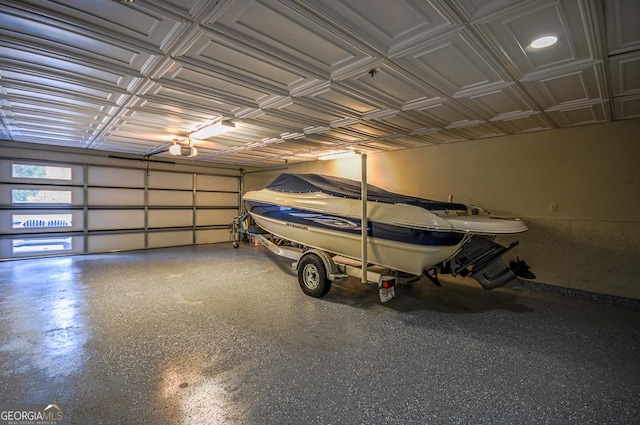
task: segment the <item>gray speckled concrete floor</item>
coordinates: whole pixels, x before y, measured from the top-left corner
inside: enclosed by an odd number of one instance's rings
[[[640,310],[527,289],[484,291],[479,287],[454,283],[439,289],[424,280],[397,290],[398,298],[381,305],[375,288],[362,286],[357,280],[335,285],[323,300],[304,296],[287,262],[255,246],[223,244],[125,253],[0,262],[0,403],[58,403],[68,424],[406,424],[475,423],[623,424],[640,423]]]

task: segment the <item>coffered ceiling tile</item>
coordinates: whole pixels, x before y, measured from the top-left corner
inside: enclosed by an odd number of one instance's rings
[[[537,0],[516,3],[512,6],[474,22],[474,27],[483,37],[485,43],[493,48],[494,53],[521,79],[528,78],[555,68],[567,67],[581,61],[602,59],[594,36],[597,8],[591,0]],[[547,35],[554,35],[558,37],[557,43],[547,49],[534,49],[529,46],[535,39]]]
[[[164,52],[167,48],[189,25],[184,19],[158,7],[147,8],[140,4],[134,2],[103,0],[65,0],[45,2],[37,0],[21,0],[16,10],[28,11],[46,9],[46,14],[28,14],[31,21],[39,20],[50,26],[49,31],[68,37],[65,42],[79,42],[82,38],[75,38],[91,33],[94,38],[118,40],[117,46],[136,46],[141,49],[151,52],[158,50]],[[185,0],[180,2],[180,9],[184,9],[195,3],[201,3],[202,1]],[[90,51],[93,46],[85,46]],[[156,5],[162,2],[153,1]],[[61,28],[68,32],[60,32]]]
[[[331,110],[338,114],[342,114],[343,119],[355,118],[378,111],[378,103],[372,99],[357,93],[341,85],[332,82],[305,93],[301,98],[306,101],[318,104]]]
[[[425,128],[425,122],[417,115],[404,112],[400,112],[383,118],[372,120],[375,123],[379,123],[381,127],[385,129],[392,134],[408,134],[420,129]]]
[[[459,0],[454,3],[456,7],[465,18],[469,20],[473,20],[489,14],[497,12],[514,3],[522,0]]]
[[[493,121],[493,124],[497,126],[507,133],[510,134],[514,134],[538,131],[549,130],[554,128],[554,125],[548,120],[544,114],[540,113],[533,113],[507,119]]]
[[[149,151],[155,147],[157,147],[160,140],[155,140],[141,137],[138,135],[133,135],[128,132],[123,131],[121,132],[105,133],[107,137],[109,137],[108,141],[104,139],[97,139],[91,149],[113,151],[115,147],[119,148],[115,151],[119,152],[133,154]]]
[[[618,96],[632,94],[640,92],[640,50],[634,52],[618,55],[610,58],[609,65],[612,91],[614,96]]]
[[[27,106],[45,105],[50,108],[58,109],[67,113],[70,111],[81,111],[85,113],[101,115],[108,115],[118,106],[114,103],[86,96],[70,95],[65,95],[64,92],[54,91],[43,92],[28,86],[16,86],[10,85],[3,87],[6,93],[4,98],[17,108],[20,105]]]
[[[153,101],[155,99],[138,99],[137,102],[133,102],[126,111],[124,111],[119,115],[129,120],[141,121],[165,124],[169,124],[179,127],[186,132],[190,127],[194,128],[194,122],[199,124],[218,117],[181,107],[170,105],[164,102]]]
[[[640,25],[638,25],[638,17],[640,17],[640,2],[636,0],[607,0],[603,2],[606,22],[607,41],[610,56],[634,50],[640,49]]]
[[[257,87],[284,95],[290,95],[297,89],[307,86],[312,83],[317,82],[316,78],[312,77],[302,69],[275,60],[260,50],[250,49],[243,44],[222,35],[209,31],[198,31],[190,42],[174,56],[177,60],[208,71],[217,76],[226,76],[227,79],[240,77],[245,84]]]
[[[453,100],[449,100],[444,102],[419,109],[411,112],[422,120],[426,127],[440,127],[455,126],[473,124],[481,121],[480,117],[468,111]]]
[[[610,114],[607,103],[594,103],[587,105],[565,108],[546,112],[546,115],[550,117],[559,127],[568,127],[582,125],[594,124],[608,121],[609,115]]]
[[[130,69],[88,62],[49,51],[42,51],[33,47],[9,43],[0,39],[0,64],[2,73],[6,69],[26,74],[36,73],[40,75],[51,75],[55,79],[66,79],[73,82],[78,80],[97,85],[115,86],[116,88],[128,91],[140,81],[143,76]]]
[[[436,0],[428,2],[411,0],[394,0],[393,7],[389,7],[388,0],[320,0],[311,2],[303,2],[304,6],[342,29],[354,38],[363,42],[384,54],[388,55],[457,26],[462,23],[444,1]]]
[[[234,113],[241,110],[240,106],[228,103],[226,99],[221,96],[212,96],[214,95],[203,96],[202,93],[198,93],[181,86],[176,87],[170,84],[155,83],[153,89],[143,95],[143,99],[155,104],[167,103],[167,107],[172,107],[178,109],[183,109],[195,111],[199,113],[207,114],[212,117],[233,117]]]
[[[50,72],[44,73],[33,70],[24,73],[24,70],[10,69],[3,70],[0,74],[0,86],[17,90],[31,89],[35,93],[49,93],[50,96],[58,96],[70,98],[76,97],[90,99],[94,102],[102,102],[108,105],[122,105],[129,96],[125,90],[110,84],[97,84],[91,81],[85,81],[78,79],[72,82],[68,79]]]
[[[218,121],[222,116],[211,114],[209,108],[197,107],[186,102],[170,101],[166,98],[160,96],[156,97],[139,98],[134,102],[124,111],[119,115],[125,120],[130,123],[145,123],[148,128],[144,132],[147,136],[152,130],[158,133],[153,136],[154,140],[170,140],[176,137],[183,137],[205,124],[214,121]]]
[[[276,108],[280,111],[298,117],[301,121],[305,121],[309,123],[310,127],[321,128],[329,128],[332,122],[343,118],[343,115],[314,103],[310,102],[306,102],[302,99],[292,98],[288,103]],[[305,130],[307,127],[303,127]]]
[[[111,122],[108,128],[105,132],[114,135],[118,135],[122,137],[141,137],[146,140],[159,141],[171,141],[175,138],[181,138],[186,137],[189,128],[193,126],[191,122],[177,121],[144,120],[134,115],[127,117],[123,115],[119,118]]]
[[[487,91],[463,98],[458,98],[457,102],[478,113],[483,118],[490,121],[506,119],[513,116],[519,116],[525,113],[531,113],[538,107],[530,100],[529,96],[514,83],[509,83],[501,87],[495,88]]]
[[[430,133],[422,135],[421,137],[430,142],[434,144],[441,144],[458,142],[468,140],[465,136],[459,133],[453,132],[449,130],[441,130],[439,131]]]
[[[563,108],[572,104],[577,104],[586,102],[601,101],[607,98],[607,91],[604,80],[602,66],[601,62],[585,68],[564,73],[556,73],[547,77],[531,81],[524,81],[523,84],[535,97],[544,110]]]
[[[162,12],[169,16],[177,15],[189,19],[194,19],[210,2],[207,0],[145,0],[145,4],[150,6],[150,9]]]
[[[614,105],[615,117],[620,120],[625,119],[640,118],[640,94],[635,94],[637,95],[632,95],[620,97],[614,99]]]
[[[142,73],[146,72],[152,64],[160,58],[159,53],[150,52],[133,45],[128,45],[101,35],[87,31],[77,31],[75,27],[49,18],[36,19],[31,15],[21,16],[20,12],[10,9],[4,13],[0,13],[0,35],[4,35],[14,45],[38,44],[39,49],[46,49],[50,54],[61,58],[76,57],[82,57],[85,61],[108,66],[113,66]]]
[[[259,116],[253,118],[242,120],[250,124],[266,128],[274,132],[274,136],[279,136],[282,134],[296,133],[304,135],[304,129],[309,127],[310,123],[301,117],[295,115],[284,113],[275,109],[267,109]],[[322,125],[323,123],[318,121],[314,125]]]
[[[203,23],[211,28],[280,60],[305,69],[317,76],[328,79],[378,59],[356,42],[347,38],[324,21],[319,19],[301,7],[296,7],[294,3],[254,0],[238,0],[216,10],[209,19],[205,19]]]
[[[228,78],[211,72],[205,69],[195,68],[188,65],[184,65],[176,62],[169,66],[164,74],[160,77],[158,81],[165,86],[171,86],[185,92],[198,92],[200,97],[214,99],[221,103],[225,103],[237,106],[254,107],[272,97],[269,91],[262,88],[244,84],[236,79]],[[225,108],[231,110],[237,108]]]
[[[431,39],[397,55],[394,59],[401,64],[448,96],[458,97],[467,96],[477,91],[493,86],[505,84],[506,76],[499,69],[499,67],[476,40],[469,30],[463,29],[455,33]]]
[[[400,135],[391,139],[380,139],[381,141],[386,142],[388,141],[391,142],[393,147],[397,150],[409,149],[433,145],[433,143],[428,141],[421,137]]]
[[[457,134],[461,135],[461,138],[473,140],[491,137],[495,137],[505,135],[505,132],[499,127],[491,123],[480,123],[477,125],[468,126],[452,129],[448,129],[449,133]]]
[[[348,126],[348,129],[362,138],[366,140],[367,139],[377,138],[392,135],[393,130],[382,124],[378,122],[374,121],[360,121]]]
[[[311,140],[316,140],[321,141],[325,145],[331,145],[335,144],[344,145],[351,145],[360,143],[367,139],[365,138],[367,137],[349,128],[341,128],[339,129],[333,129],[327,132],[318,134],[313,134],[308,137]]]
[[[348,90],[365,98],[371,99],[372,103],[397,109],[413,109],[423,104],[440,100],[441,96],[432,88],[399,68],[386,63],[381,63],[377,67],[369,69],[362,69],[338,79],[339,83]]]
[[[56,131],[55,129],[50,130],[46,129],[40,129],[36,127],[30,127],[28,128],[17,132],[11,131],[13,138],[19,140],[20,142],[41,144],[64,147],[83,148],[87,146],[90,136],[79,136],[73,132],[69,133],[63,130]]]

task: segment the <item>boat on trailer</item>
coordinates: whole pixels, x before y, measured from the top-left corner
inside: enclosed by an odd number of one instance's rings
[[[492,241],[495,236],[525,232],[528,228],[522,220],[494,216],[479,208],[458,203],[438,201],[393,193],[371,185],[366,185],[366,232],[362,227],[362,187],[360,182],[343,178],[314,174],[284,174],[278,177],[264,189],[246,192],[243,197],[245,209],[258,227],[274,237],[302,246],[306,250],[282,253],[285,248],[280,246],[273,252],[298,260],[293,266],[298,269],[305,254],[312,249],[316,268],[325,268],[323,277],[330,288],[331,275],[343,275],[348,262],[352,275],[362,275],[371,264],[391,271],[379,276],[394,276],[401,272],[412,275],[425,275],[439,286],[438,273],[447,273],[473,277],[486,289],[496,288],[514,281],[517,277],[504,264],[501,258],[504,253],[516,246],[517,242],[506,248]],[[363,236],[366,241],[366,264],[358,270],[354,269],[363,256]],[[324,288],[308,295],[322,296],[329,290]],[[270,249],[268,240],[261,236],[260,240]],[[304,282],[300,281],[301,286],[305,291]]]

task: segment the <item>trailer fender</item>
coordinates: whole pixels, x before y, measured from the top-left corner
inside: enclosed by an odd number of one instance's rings
[[[339,269],[328,253],[324,251],[316,249],[308,249],[300,258],[300,259],[292,264],[293,271],[297,271],[299,263],[307,256],[314,254],[319,257],[322,261],[324,265],[326,273],[327,278],[331,281],[342,281],[348,279],[348,275],[340,273]]]

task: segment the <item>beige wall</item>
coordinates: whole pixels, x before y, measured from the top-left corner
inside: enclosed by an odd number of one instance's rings
[[[445,200],[451,194],[457,202],[476,204],[492,212],[522,217],[529,222],[530,231],[518,237],[520,245],[514,253],[527,261],[537,275],[537,281],[555,285],[640,299],[640,169],[640,119],[472,141],[368,156],[368,181],[389,190],[428,198]],[[360,158],[316,162],[290,166],[286,172],[313,172],[360,179]],[[246,175],[244,190],[263,187],[282,171]],[[550,204],[557,204],[557,212],[550,212]]]

